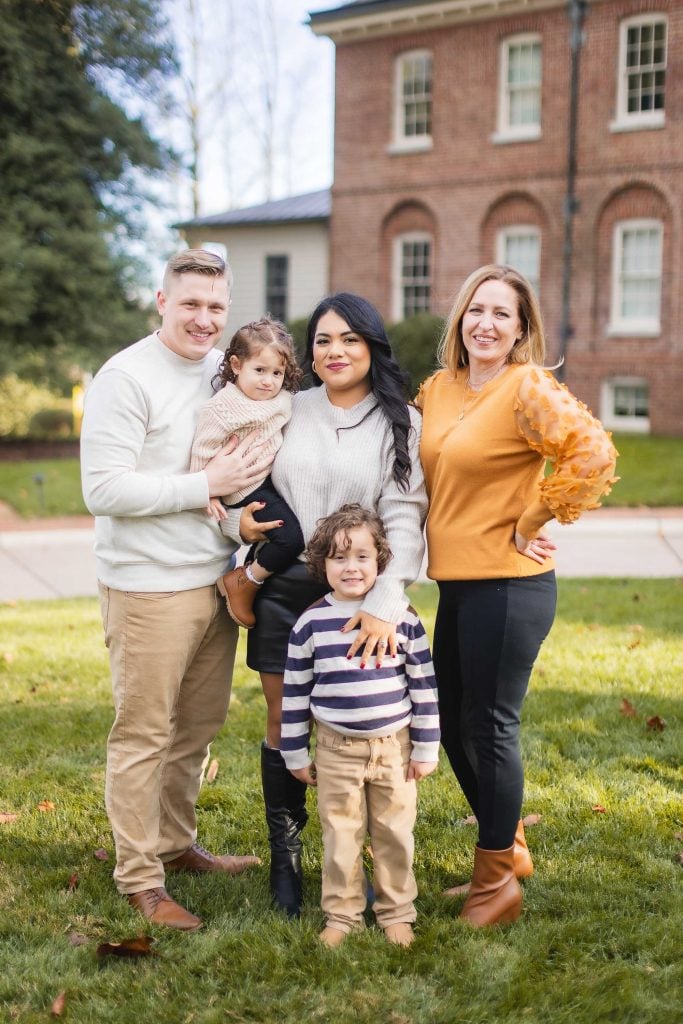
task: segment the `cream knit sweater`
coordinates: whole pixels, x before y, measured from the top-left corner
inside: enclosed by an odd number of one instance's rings
[[[251,430],[258,430],[257,442],[263,443],[261,454],[274,456],[282,444],[282,429],[291,416],[292,395],[283,388],[274,398],[264,401],[257,401],[249,398],[233,383],[228,382],[222,389],[204,404],[200,410],[191,456],[190,473],[203,470],[209,460],[223,448],[231,436],[236,435],[241,441]],[[263,478],[247,488],[222,497],[226,505],[234,505],[263,483],[268,474],[264,474]]]

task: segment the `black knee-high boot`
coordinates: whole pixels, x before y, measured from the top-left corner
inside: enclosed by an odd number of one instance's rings
[[[268,747],[263,743],[261,749],[262,784],[271,853],[270,884],[274,906],[283,910],[291,917],[299,917],[302,900],[301,833],[308,819],[305,803],[306,797],[306,784],[299,781],[287,770],[280,751]]]

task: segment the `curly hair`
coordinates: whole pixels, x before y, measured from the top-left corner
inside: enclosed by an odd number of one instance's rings
[[[296,393],[299,389],[304,372],[297,366],[293,340],[283,323],[268,316],[241,326],[234,334],[212,381],[213,387],[217,391],[228,383],[235,383],[236,375],[232,369],[230,361],[233,355],[241,362],[255,357],[261,349],[267,346],[272,347],[285,360],[283,388],[292,393]]]
[[[306,548],[306,555],[309,572],[320,582],[326,582],[325,560],[334,555],[340,546],[338,541],[339,535],[343,535],[343,550],[351,546],[349,531],[366,526],[373,538],[377,552],[378,575],[384,571],[392,556],[382,519],[375,511],[365,508],[357,503],[349,503],[342,506],[337,512],[319,520]]]

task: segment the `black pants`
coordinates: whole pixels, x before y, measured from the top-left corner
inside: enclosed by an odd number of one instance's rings
[[[433,651],[439,698],[442,744],[463,791],[479,823],[479,846],[485,849],[506,849],[512,845],[521,809],[523,794],[523,771],[519,742],[521,709],[534,661],[553,621],[556,603],[555,571],[525,578],[439,582],[439,602],[435,627]]]
[[[287,503],[279,495],[268,476],[261,485],[237,503],[230,506],[232,508],[241,508],[252,502],[265,502],[265,508],[254,511],[254,518],[259,522],[283,519],[283,526],[273,529],[269,533],[267,542],[250,550],[250,557],[255,555],[260,566],[268,572],[279,573],[294,562],[305,546],[304,538],[297,518]]]

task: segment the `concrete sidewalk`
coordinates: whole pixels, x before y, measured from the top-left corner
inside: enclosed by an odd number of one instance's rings
[[[573,577],[680,577],[683,573],[683,508],[667,509],[601,509],[585,514],[577,523],[564,527],[552,523],[548,529],[558,545],[556,560],[558,576]],[[25,521],[0,515],[0,602],[95,595],[97,591],[93,550],[94,534],[92,520],[86,517],[79,518]]]

